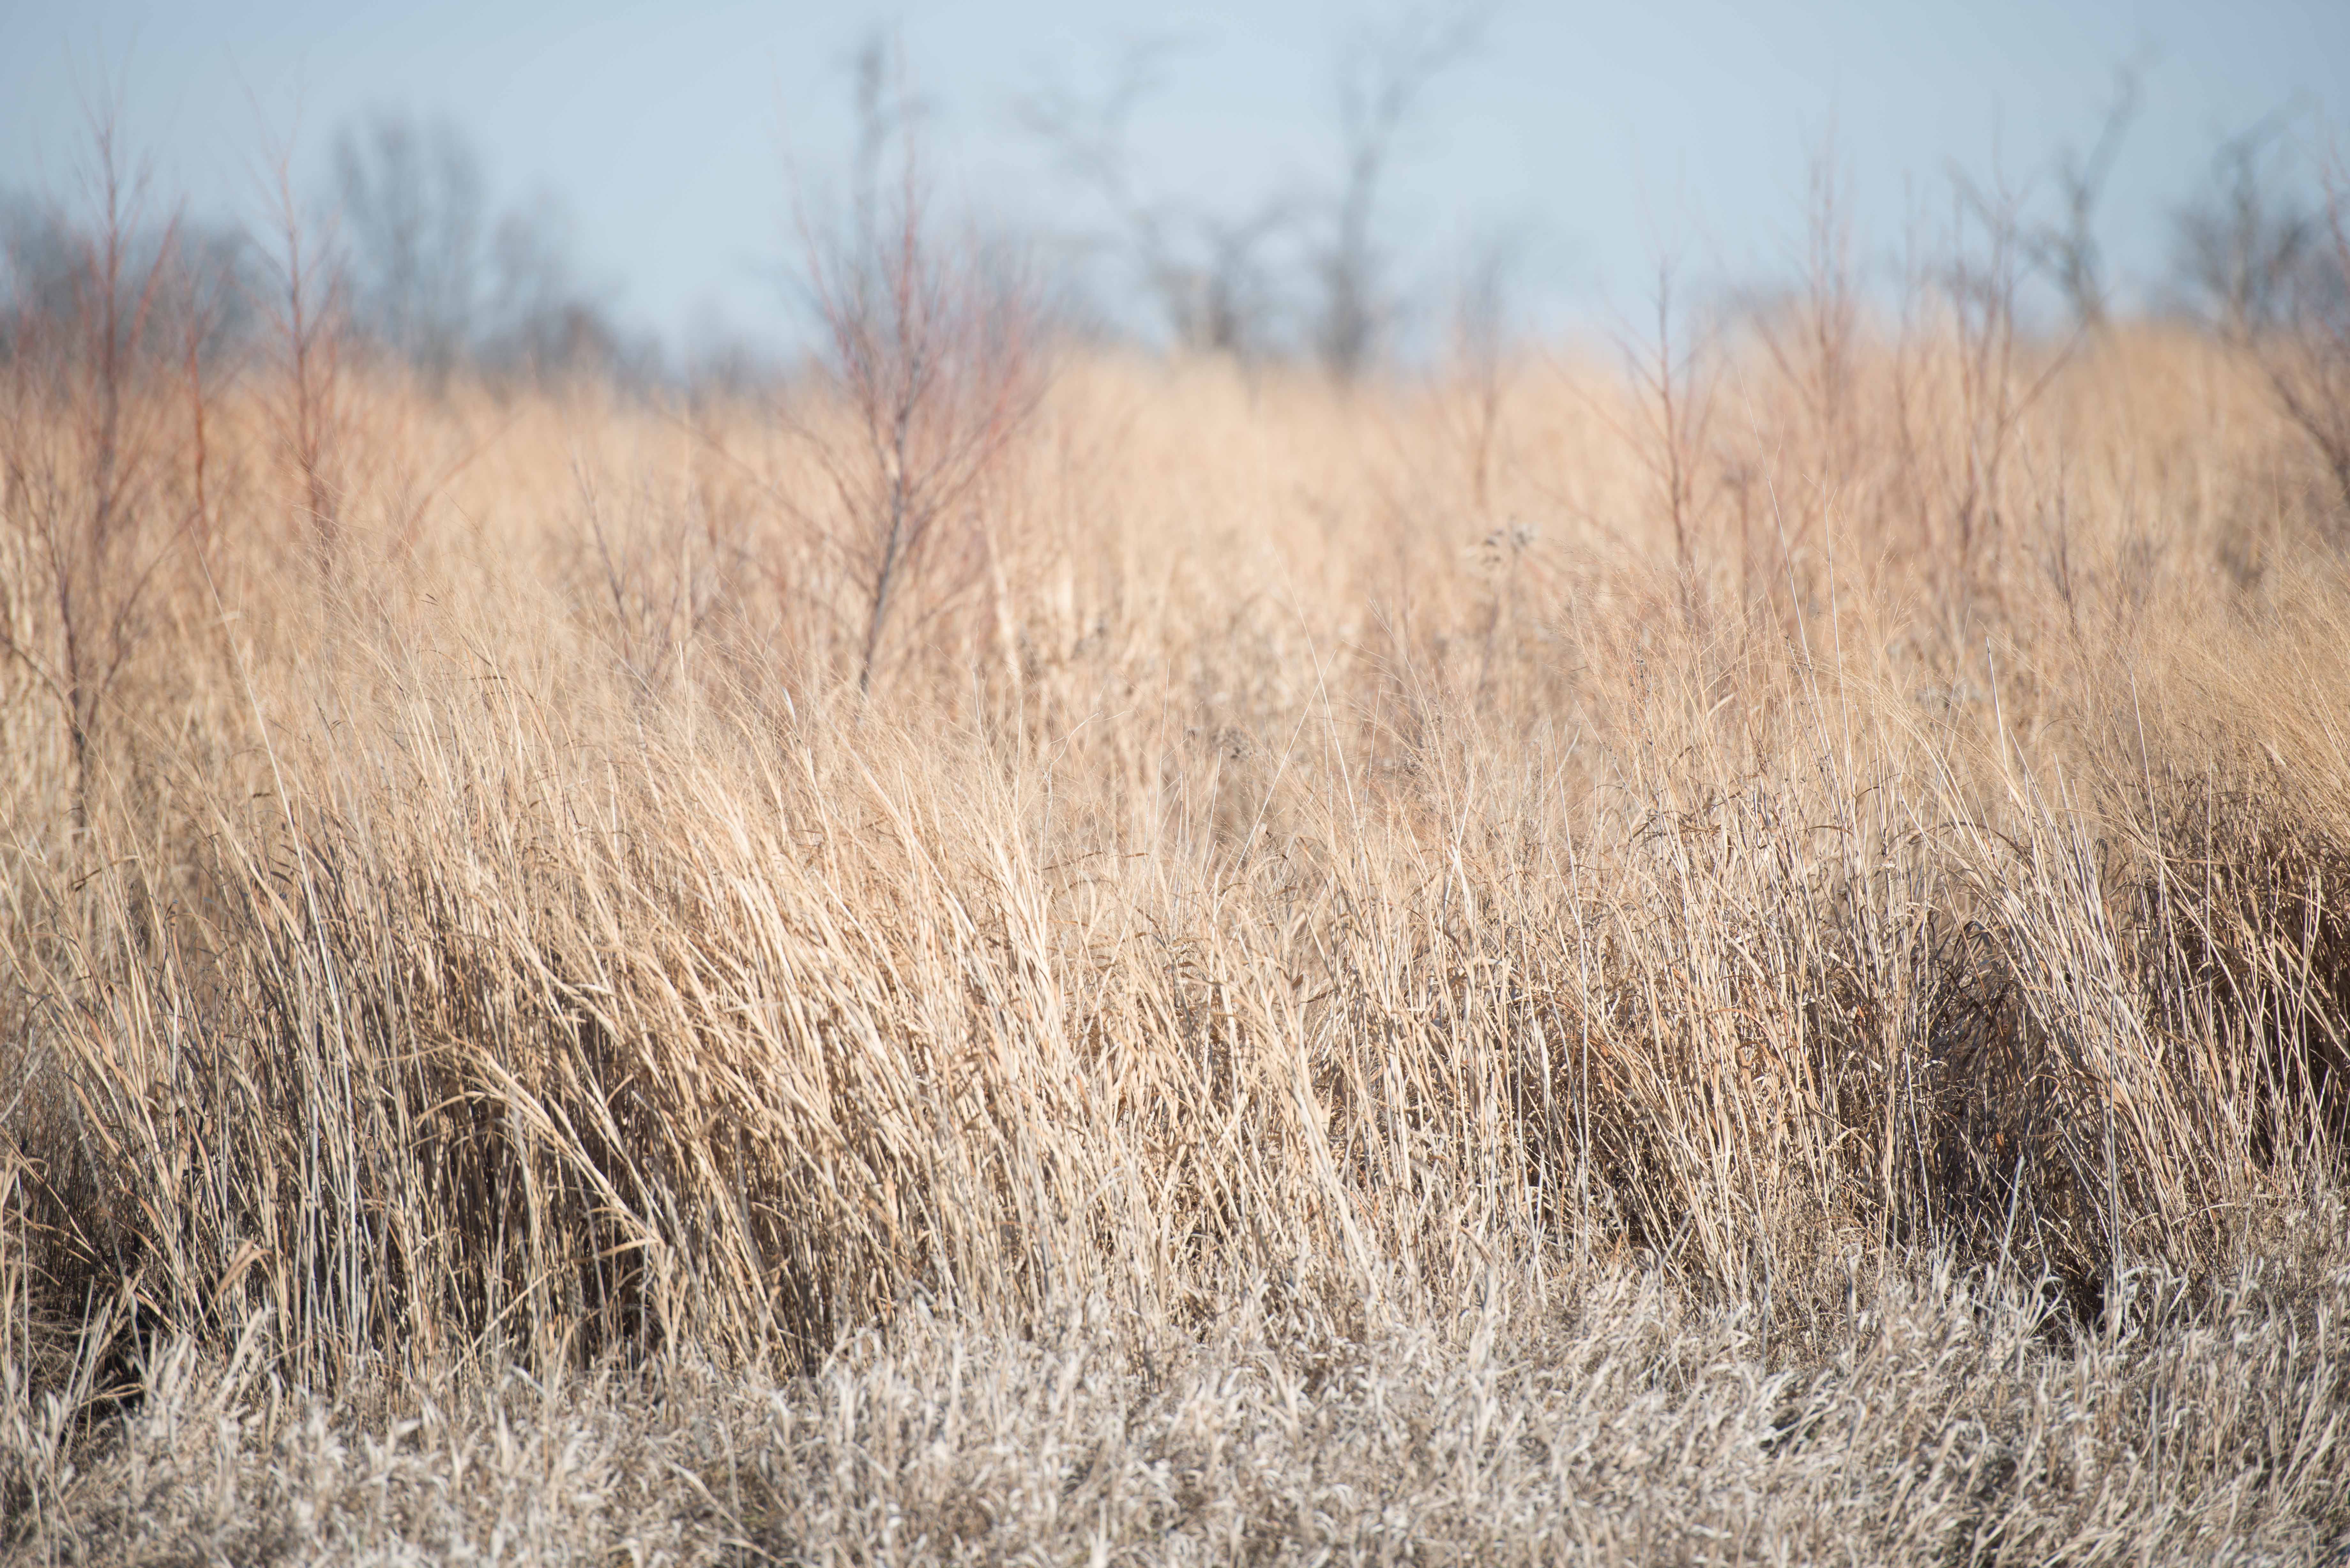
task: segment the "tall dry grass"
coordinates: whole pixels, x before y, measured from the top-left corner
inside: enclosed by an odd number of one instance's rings
[[[155,571],[123,673],[78,732],[44,683],[43,498],[75,496],[77,412],[23,373],[10,382],[0,606],[16,657],[0,673],[0,1046],[7,1064],[0,1459],[17,1547],[45,1556],[79,1532],[117,1555],[448,1552],[489,1537],[546,1556],[659,1540],[689,1555],[1274,1554],[1735,1559],[1816,1526],[1797,1555],[1943,1561],[2337,1548],[2345,1529],[2339,1185],[2350,981],[2346,519],[2253,368],[2207,340],[2133,328],[2054,356],[1925,326],[1723,347],[1683,382],[1530,361],[1492,417],[1478,386],[1361,387],[1100,358],[1064,364],[1030,428],[967,495],[975,565],[894,609],[887,641],[827,518],[813,407],[655,410],[594,392],[433,400],[380,377],[338,393],[334,570],[315,566],[313,489],[265,368],[208,400],[201,535],[176,527],[194,471],[171,467],[119,552]],[[466,1444],[494,1430],[504,1501],[479,1518],[414,1500],[481,1483]],[[157,429],[185,417],[185,389],[156,385]]]

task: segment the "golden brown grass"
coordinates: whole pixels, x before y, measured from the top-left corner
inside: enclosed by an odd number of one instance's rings
[[[1473,387],[1329,389],[1209,365],[1066,364],[1026,437],[972,494],[979,543],[895,610],[868,698],[856,690],[868,627],[794,413],[348,389],[335,444],[338,554],[322,566],[265,370],[213,400],[198,530],[185,461],[167,469],[126,558],[161,561],[83,774],[36,659],[0,670],[0,1042],[8,1088],[0,1459],[17,1551],[145,1560],[493,1554],[812,1560],[1216,1558],[1983,1561],[2323,1556],[2350,1542],[2340,1181],[2350,872],[2350,597],[2339,501],[2251,369],[2211,343],[2146,330],[1991,364],[1927,331],[1811,362],[1730,347],[1671,421],[1610,372],[1523,364],[1484,452]],[[14,647],[51,648],[38,498],[77,496],[76,410],[14,381],[0,590]]]

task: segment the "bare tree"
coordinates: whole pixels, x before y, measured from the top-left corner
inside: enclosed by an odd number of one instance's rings
[[[2124,140],[2139,110],[2142,98],[2139,68],[2133,63],[2118,69],[2097,138],[2085,155],[2067,148],[2055,161],[2054,175],[2063,208],[2061,220],[2027,228],[2022,236],[2024,256],[2060,290],[2074,322],[2084,329],[2103,326],[2108,307],[2103,254],[2095,234],[2095,219],[2108,179]]]
[[[901,88],[886,89],[878,46],[858,63],[858,93],[861,126],[857,178],[847,234],[820,234],[803,209],[801,228],[809,292],[823,327],[818,369],[849,429],[842,438],[820,421],[806,429],[838,508],[831,536],[847,565],[864,607],[857,670],[859,692],[870,692],[890,624],[913,589],[926,589],[933,604],[975,570],[989,543],[978,510],[983,482],[1028,421],[1041,389],[1041,314],[1035,291],[1017,261],[993,253],[975,238],[941,240],[931,214]],[[886,190],[881,177],[894,152],[894,182]]]
[[[454,126],[444,120],[423,124],[403,113],[385,110],[339,132],[333,152],[335,186],[342,224],[350,246],[354,307],[363,324],[386,345],[434,381],[447,378],[471,347],[484,270],[490,222],[480,161]]]
[[[2282,330],[2254,334],[2250,339],[2278,404],[2314,444],[2335,482],[2344,506],[2350,509],[2350,181],[2337,154],[2326,164],[2324,218],[2311,226],[2314,236],[2284,281]]]
[[[1168,46],[1155,42],[1128,50],[1107,94],[1092,102],[1065,89],[1052,88],[1033,95],[1020,105],[1023,120],[1057,154],[1066,171],[1107,206],[1118,233],[1116,244],[1128,254],[1173,345],[1185,350],[1249,357],[1269,347],[1278,301],[1266,253],[1296,225],[1300,204],[1294,195],[1276,192],[1236,211],[1218,212],[1146,192],[1139,186],[1129,141],[1130,121],[1141,104],[1160,86]]]
[[[2319,225],[2305,207],[2284,189],[2280,168],[2287,117],[2280,112],[2222,141],[2215,152],[2205,185],[2174,214],[2174,275],[2190,302],[2226,332],[2240,335],[2272,325],[2284,306],[2294,271],[2317,241]]]
[[[348,254],[351,312],[358,325],[438,386],[462,365],[536,378],[616,363],[624,350],[603,309],[580,285],[571,260],[570,221],[563,206],[547,195],[494,213],[482,159],[462,131],[444,119],[423,123],[402,112],[380,111],[338,134],[333,159],[337,204]]]
[[[509,208],[498,220],[491,246],[488,290],[473,352],[484,369],[538,382],[592,371],[625,377],[639,373],[650,352],[626,340],[604,307],[579,281],[574,262],[573,221],[567,207],[545,192],[528,203]]]
[[[1388,261],[1378,229],[1380,199],[1405,133],[1432,84],[1480,47],[1492,15],[1491,5],[1481,4],[1409,13],[1387,29],[1357,35],[1343,47],[1336,77],[1342,167],[1331,207],[1329,234],[1315,261],[1321,300],[1314,339],[1325,369],[1342,381],[1354,379],[1371,365],[1392,322],[1395,307],[1386,275]]]
[[[81,259],[71,227],[52,206],[25,193],[0,193],[0,267],[4,267],[10,309],[6,319],[0,322],[0,357],[12,358],[33,348],[47,325],[71,319]]]
[[[167,275],[172,284],[152,304],[151,326],[156,338],[188,347],[190,329],[199,329],[194,345],[210,368],[246,345],[255,325],[247,300],[252,254],[246,236],[234,226],[203,223],[182,214],[161,227],[151,225],[127,237],[126,268],[144,273],[157,259],[167,237],[174,254]],[[0,359],[51,332],[69,330],[87,289],[87,234],[74,217],[55,203],[18,192],[0,192],[0,285],[10,307],[0,322]]]
[[[2350,505],[2350,219],[2345,219],[2350,189],[2337,150],[2323,169],[2324,205],[2314,211],[2290,190],[2283,167],[2292,150],[2284,138],[2290,111],[2279,111],[2220,143],[2205,185],[2174,214],[2174,270],[2178,286],[2200,313],[2257,364],[2281,410],[2308,437],[2330,472],[2345,504]]]

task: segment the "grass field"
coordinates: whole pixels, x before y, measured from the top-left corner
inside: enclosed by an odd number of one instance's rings
[[[595,391],[430,395],[379,370],[263,362],[215,380],[10,371],[0,537],[0,1471],[8,1551],[23,1561],[2339,1563],[2350,1542],[2350,1262],[2340,1156],[2350,1113],[2350,510],[2248,358],[2207,337],[2144,325],[2040,348],[1925,317],[1733,337],[1652,375],[1533,356],[1471,374],[1337,389],[1299,373],[1071,355],[957,472],[877,615],[868,452],[821,394],[658,407]]]

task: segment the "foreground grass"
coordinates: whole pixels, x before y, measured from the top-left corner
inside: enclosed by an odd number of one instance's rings
[[[1253,1292],[1198,1334],[1154,1338],[1079,1314],[1012,1338],[916,1313],[884,1334],[858,1337],[812,1376],[778,1384],[684,1362],[544,1383],[518,1373],[434,1400],[287,1398],[244,1367],[181,1354],[158,1367],[151,1402],[50,1504],[47,1541],[68,1561],[346,1561],[994,1562],[1826,1563],[2338,1561],[2350,1538],[2338,1440],[2350,1387],[2337,1326],[2350,1297],[2336,1212],[2268,1239],[2287,1255],[2219,1284],[2137,1275],[2103,1332],[2069,1332],[2044,1303],[1926,1277],[1855,1280],[1832,1316],[1766,1352],[1764,1324],[1747,1308],[1693,1309],[1658,1279],[1612,1272],[1551,1281],[1551,1301],[1517,1300],[1503,1280],[1461,1311],[1338,1324]]]
[[[1074,365],[975,500],[971,548],[910,580],[869,695],[858,691],[869,615],[803,433],[823,412],[426,400],[380,383],[347,389],[332,483],[288,472],[265,382],[221,400],[201,472],[158,443],[141,497],[95,510],[86,425],[47,381],[9,384],[5,813],[0,1465],[10,1550],[32,1561],[518,1560],[2325,1561],[2346,1549],[2342,1174],[2350,908],[2350,598],[2340,502],[2243,367],[2210,344],[2125,333],[1987,394],[1981,365],[1931,339],[1839,359],[1838,381],[1731,362],[1712,435],[1646,441],[1637,396],[1606,377],[1528,372],[1503,426],[1462,437],[1463,389],[1330,391],[1200,369]],[[69,605],[119,608],[120,673],[100,703],[55,678]],[[47,546],[86,515],[117,531],[70,561]],[[335,495],[329,555],[288,496]]]

